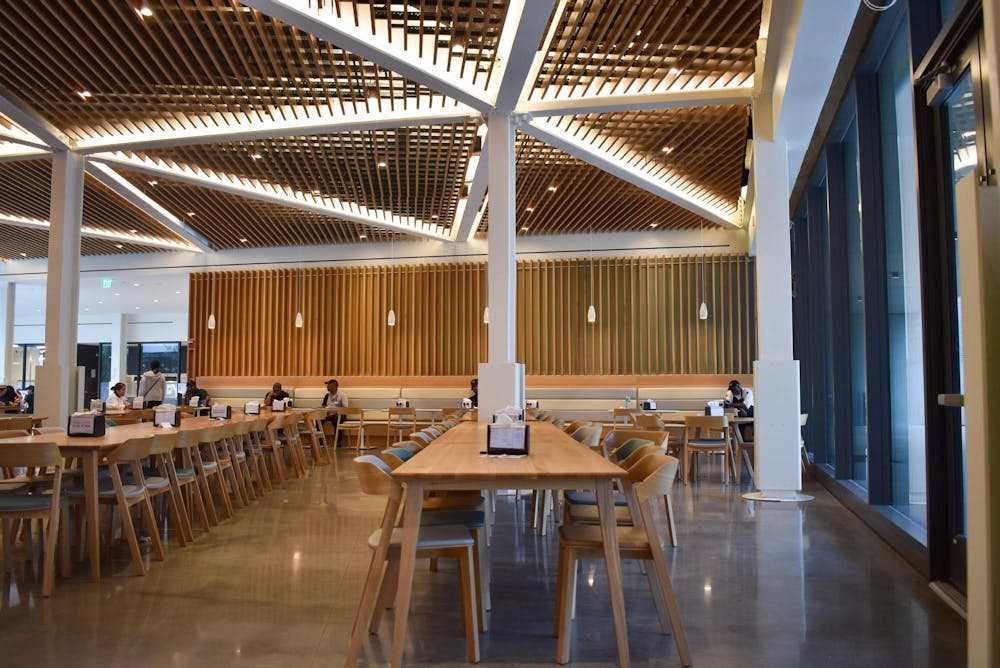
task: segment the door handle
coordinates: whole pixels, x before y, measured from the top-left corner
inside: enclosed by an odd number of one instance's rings
[[[954,407],[959,408],[964,406],[964,394],[939,394],[937,400],[938,405],[948,407]]]

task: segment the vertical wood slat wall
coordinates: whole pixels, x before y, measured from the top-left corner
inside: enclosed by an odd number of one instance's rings
[[[486,265],[482,263],[439,264],[209,272],[191,274],[189,330],[195,345],[188,354],[191,375],[347,375],[370,376],[415,375],[472,375],[487,355],[487,326],[481,322],[486,300]],[[528,260],[517,263],[517,355],[531,375],[590,375],[751,373],[756,347],[754,259],[743,255],[711,255],[703,257],[594,258],[592,276],[597,323],[585,322],[591,296],[591,262],[587,259]],[[707,321],[698,320],[704,270],[704,297],[711,315]],[[398,325],[389,328],[385,322],[390,305],[395,309]],[[306,327],[294,328],[295,313],[301,308]],[[215,311],[217,329],[207,330],[208,314]]]

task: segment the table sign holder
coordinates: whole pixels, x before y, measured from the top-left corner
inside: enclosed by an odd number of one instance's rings
[[[132,408],[136,410],[141,410],[145,408],[145,401],[143,397],[136,397],[132,402]]]
[[[230,405],[226,404],[214,404],[211,408],[210,417],[213,419],[230,419],[232,416],[232,409]]]
[[[287,407],[290,403],[290,400],[285,399],[281,400],[273,400],[271,408],[272,412],[285,412]]]
[[[517,424],[487,424],[487,455],[528,455],[530,448],[530,427],[522,422]]]
[[[252,401],[248,402],[244,405],[244,413],[247,415],[260,415],[260,402],[256,401]]]
[[[106,420],[104,415],[93,413],[72,414],[68,419],[67,436],[92,437],[104,436],[106,432]]]
[[[181,413],[176,406],[170,405],[157,406],[154,412],[154,426],[157,427],[164,425],[175,427],[180,427]]]

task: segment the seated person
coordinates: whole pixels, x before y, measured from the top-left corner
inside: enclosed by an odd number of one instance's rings
[[[21,397],[12,385],[0,386],[0,407],[19,407],[21,402]]]
[[[192,399],[197,397],[199,401],[198,406],[207,406],[209,401],[209,396],[206,390],[198,388],[195,379],[190,379],[187,384],[187,388],[183,397],[184,405],[190,406]]]
[[[471,396],[468,397],[472,403],[473,408],[478,408],[478,378],[473,378],[470,383],[470,388],[472,392]]]
[[[752,390],[743,388],[738,380],[734,379],[729,382],[724,405],[727,408],[734,408],[738,417],[754,417],[753,409],[754,403]]]
[[[287,400],[290,396],[287,392],[283,390],[280,383],[274,383],[271,391],[266,394],[264,401],[265,406],[270,407],[272,406],[275,400]]]
[[[344,421],[345,416],[331,410],[349,406],[349,401],[345,393],[339,390],[339,382],[335,379],[328,379],[326,383],[327,392],[322,401],[321,406],[331,411],[323,421],[332,425],[335,430],[339,422]],[[338,440],[335,446],[339,446],[342,437],[338,436]]]
[[[105,403],[106,409],[111,410],[125,410],[131,408],[131,403],[125,399],[126,386],[124,382],[119,382],[111,387],[111,391]]]
[[[34,413],[34,395],[35,385],[29,385],[22,391],[22,404],[24,412],[29,413]]]

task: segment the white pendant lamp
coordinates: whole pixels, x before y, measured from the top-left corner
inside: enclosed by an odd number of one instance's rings
[[[588,276],[589,280],[590,296],[589,305],[587,311],[587,322],[591,324],[595,323],[597,319],[596,309],[594,305],[593,291],[593,260],[592,237],[592,227],[588,233],[589,251],[589,272]]]
[[[484,308],[483,316],[483,320],[482,318],[484,324],[489,324],[490,320],[490,315],[489,308],[488,306]]]
[[[705,261],[704,238],[704,226],[702,223],[701,228],[701,290],[702,298],[698,313],[699,319],[703,321],[709,319],[709,313],[705,296]]]
[[[587,316],[587,323],[596,323],[596,310],[594,305],[590,304],[588,309]]]
[[[295,323],[295,327],[300,329],[304,327],[304,319],[300,310],[296,315]]]
[[[210,312],[207,323],[207,328],[213,331],[216,327],[216,318],[214,313],[215,295],[215,280],[213,275],[210,279],[211,283],[210,287],[211,297]]]
[[[389,298],[390,308],[387,317],[387,326],[392,327],[396,327],[396,315],[392,305],[394,300],[394,283],[393,278],[394,264],[394,235],[390,235],[390,244],[391,258],[389,280]]]
[[[387,318],[387,326],[392,327],[396,326],[396,315],[393,309],[390,307]]]
[[[214,330],[216,327],[216,319],[214,313],[211,313],[208,318],[207,327],[210,330]]]
[[[301,330],[304,326],[304,319],[301,307],[302,285],[302,268],[300,263],[299,269],[297,297],[298,307],[295,319],[295,327]]]

